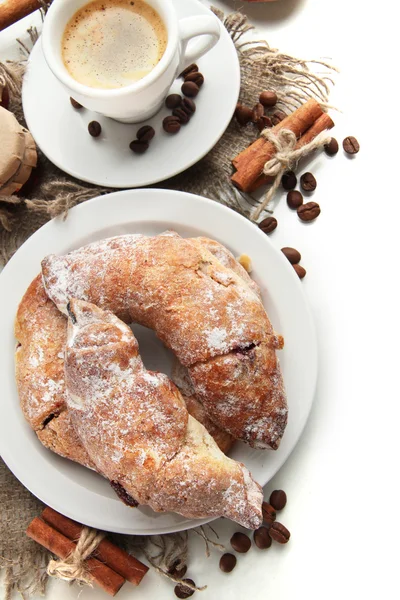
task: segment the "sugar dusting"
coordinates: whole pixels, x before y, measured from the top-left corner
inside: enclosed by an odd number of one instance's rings
[[[156,510],[173,510],[188,517],[227,516],[248,527],[254,527],[260,524],[262,495],[259,486],[249,477],[243,478],[243,466],[226,457],[219,449],[204,427],[188,415],[183,399],[165,375],[146,371],[137,352],[137,343],[130,329],[118,321],[115,316],[86,303],[73,300],[70,306],[76,322],[70,323],[66,354],[67,402],[72,413],[75,427],[90,457],[100,472],[110,479],[117,480],[140,503],[149,505]],[[225,492],[230,485],[235,492],[230,495]],[[106,331],[112,342],[107,344]]]

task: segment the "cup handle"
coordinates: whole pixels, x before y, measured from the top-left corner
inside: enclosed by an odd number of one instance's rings
[[[202,16],[190,17],[179,20],[179,35],[182,46],[182,54],[179,69],[181,71],[189,65],[197,60],[211,49],[218,41],[220,37],[220,23],[216,17],[204,15]],[[188,42],[193,38],[199,36],[205,36],[203,39],[199,40],[187,47]]]

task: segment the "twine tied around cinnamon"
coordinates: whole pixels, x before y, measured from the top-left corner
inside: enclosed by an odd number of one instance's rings
[[[326,130],[317,135],[312,141],[297,149],[295,149],[297,142],[296,136],[290,129],[281,129],[276,133],[269,129],[264,129],[261,134],[264,138],[275,146],[276,152],[272,158],[265,163],[263,170],[264,176],[274,177],[274,181],[260,204],[254,211],[251,216],[252,221],[256,221],[273,197],[281,183],[283,174],[288,170],[292,169],[299,160],[315,150],[330,142],[331,136]]]
[[[96,549],[99,544],[107,534],[84,526],[74,551],[66,559],[50,560],[47,569],[48,575],[70,582],[76,581],[82,583],[92,586],[92,580],[86,568],[85,561]]]

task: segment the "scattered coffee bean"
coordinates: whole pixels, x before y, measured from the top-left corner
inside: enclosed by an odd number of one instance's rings
[[[219,564],[220,570],[226,573],[230,573],[235,567],[237,562],[236,556],[232,554],[228,553],[225,553],[221,558]]]
[[[191,64],[180,73],[179,77],[183,77],[182,78],[186,77],[189,73],[198,71],[198,67],[197,64]]]
[[[278,522],[274,522],[269,530],[269,532],[270,536],[277,542],[282,544],[287,543],[290,537],[290,533],[286,527],[280,523]]]
[[[253,123],[257,123],[257,122],[264,114],[264,108],[262,104],[261,103],[257,103],[253,108],[252,113],[252,119]]]
[[[266,549],[270,547],[272,543],[272,540],[266,527],[261,527],[254,531],[254,541],[257,547],[261,549]]]
[[[0,92],[1,93],[0,98],[0,106],[8,110],[9,106],[10,97],[9,95],[9,91],[7,86],[4,86]]]
[[[256,121],[256,125],[261,133],[265,128],[269,128],[272,127],[272,122],[270,118],[264,115],[263,115]]]
[[[290,208],[294,210],[301,206],[303,203],[303,198],[302,193],[296,190],[292,190],[288,192],[287,197],[287,203],[289,207]]]
[[[163,129],[168,133],[175,134],[179,132],[181,127],[181,126],[180,122],[178,118],[174,116],[168,116],[164,118],[163,123]]]
[[[195,590],[193,590],[186,586],[182,583],[175,586],[174,591],[176,596],[181,599],[185,599],[188,598],[193,595]],[[184,581],[191,584],[191,585],[195,585],[194,581],[190,579],[185,579],[182,581]]]
[[[275,92],[271,91],[264,91],[260,94],[259,98],[259,102],[265,107],[272,107],[276,105],[277,101],[277,96]]]
[[[306,222],[311,221],[318,217],[321,211],[320,207],[317,203],[313,202],[309,202],[304,204],[297,209],[298,216],[302,221]]]
[[[204,77],[202,73],[193,71],[194,72],[192,72],[185,76],[185,82],[194,82],[199,88],[203,85],[204,81]]]
[[[292,265],[299,278],[302,279],[304,278],[306,274],[306,270],[300,265],[299,264],[295,264],[293,265]]]
[[[264,501],[262,504],[262,508],[263,520],[265,523],[270,524],[274,522],[276,518],[276,512],[274,508],[271,505]]]
[[[167,108],[172,110],[173,109],[177,107],[181,104],[182,98],[180,94],[171,94],[169,95],[168,95],[165,101],[165,104]]]
[[[344,151],[348,154],[353,155],[359,152],[360,148],[359,142],[357,140],[354,136],[347,136],[343,141],[343,147]]]
[[[309,172],[305,172],[300,178],[300,185],[304,192],[314,192],[317,186],[317,182],[313,174]]]
[[[336,139],[332,137],[329,143],[328,143],[324,145],[324,149],[327,155],[332,156],[336,155],[339,149],[339,145]]]
[[[281,110],[277,110],[272,116],[271,118],[273,125],[276,125],[288,116],[282,111]]]
[[[149,143],[145,141],[139,140],[138,139],[133,141],[130,144],[130,149],[136,154],[142,154],[147,151],[149,147]]]
[[[292,190],[296,187],[297,183],[297,178],[294,172],[290,170],[288,171],[287,171],[283,174],[281,184],[282,182],[282,187],[286,190]]]
[[[258,226],[263,232],[268,234],[275,230],[278,224],[276,218],[272,217],[268,217],[261,221]]]
[[[172,576],[178,579],[182,579],[186,573],[187,571],[187,565],[184,565],[179,568],[180,561],[178,560],[173,564],[168,571]]]
[[[188,123],[190,119],[190,117],[187,112],[182,109],[183,108],[177,107],[179,108],[175,108],[172,112],[173,116],[177,117],[182,125],[184,125]]]
[[[148,142],[154,138],[155,132],[154,128],[151,126],[145,125],[140,128],[137,132],[137,139],[144,142]]]
[[[193,82],[184,82],[181,88],[182,92],[185,96],[192,97],[196,97],[199,92],[199,87]]]
[[[232,547],[236,552],[241,553],[247,553],[251,546],[251,542],[248,536],[241,532],[236,532],[231,538],[230,542]]]
[[[88,130],[89,134],[93,137],[97,137],[100,136],[102,129],[100,123],[96,121],[91,121],[88,126]]]
[[[235,116],[237,120],[240,125],[246,125],[252,120],[253,112],[251,109],[243,105],[239,104],[237,104],[235,114]]]
[[[301,259],[301,255],[296,249],[289,247],[285,247],[280,250],[284,254],[291,264],[295,264],[299,263]],[[270,503],[272,507],[276,510],[282,510],[275,505],[279,502],[279,500],[276,495],[280,493],[284,494],[285,501],[282,507],[283,508],[286,503],[286,497],[285,492],[281,491],[276,491],[271,495],[270,499]],[[273,498],[274,502],[271,501]]]
[[[271,493],[270,500],[270,504],[278,511],[282,510],[286,506],[287,500],[286,493],[282,490],[275,490]],[[282,248],[282,252],[287,256],[292,264],[296,264],[301,261],[301,256],[299,252],[292,248]],[[296,260],[294,261],[289,258],[288,254],[283,251],[291,251],[296,254]]]
[[[73,98],[71,96],[70,98],[70,102],[73,107],[78,110],[83,108],[83,106]]]
[[[180,106],[189,116],[193,115],[196,110],[196,106],[193,100],[185,97],[182,101]]]

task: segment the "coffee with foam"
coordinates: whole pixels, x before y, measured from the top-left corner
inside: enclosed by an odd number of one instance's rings
[[[79,9],[66,26],[62,40],[62,55],[65,66],[73,78],[80,83],[93,88],[111,89],[125,87],[141,79],[151,72],[161,59],[167,46],[167,32],[166,27],[159,14],[143,0],[95,0]]]

